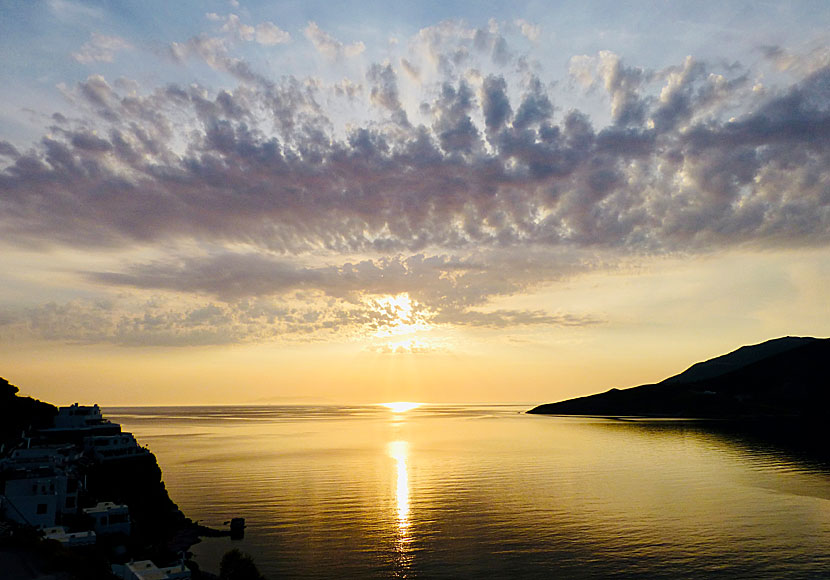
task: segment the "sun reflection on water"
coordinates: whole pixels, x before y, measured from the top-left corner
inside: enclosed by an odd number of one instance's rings
[[[396,491],[396,499],[398,526],[399,532],[405,532],[409,525],[409,487],[407,463],[408,449],[408,443],[405,441],[393,441],[388,444],[388,453],[396,462],[396,474],[397,478]]]
[[[396,402],[382,403],[382,406],[386,407],[395,413],[402,413],[413,409],[421,406],[421,403],[413,402],[400,401]]]
[[[397,530],[396,549],[398,557],[398,564],[403,567],[408,567],[411,557],[409,546],[412,540],[409,532],[410,522],[410,501],[409,478],[407,462],[409,446],[407,441],[399,441],[388,442],[387,451],[388,455],[396,461],[396,489],[395,493],[397,513]]]

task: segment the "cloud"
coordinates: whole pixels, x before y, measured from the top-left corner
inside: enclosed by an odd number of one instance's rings
[[[561,326],[587,326],[601,324],[605,320],[592,316],[580,316],[574,315],[552,314],[539,310],[497,310],[488,312],[472,311],[443,313],[436,318],[436,323],[445,320],[450,320],[455,324],[459,325],[492,328],[506,328],[510,327],[544,325]]]
[[[476,257],[434,256],[419,255],[348,262],[335,266],[302,267],[290,260],[256,254],[224,254],[132,265],[122,272],[86,272],[86,279],[100,285],[192,296],[199,300],[219,300],[225,309],[252,301],[283,302],[305,297],[307,305],[340,304],[360,320],[362,325],[375,333],[397,322],[400,315],[389,308],[388,296],[406,295],[413,302],[413,317],[407,324],[470,326],[497,328],[537,325],[565,326],[595,324],[601,320],[593,316],[514,310],[481,311],[492,299],[533,289],[544,283],[595,268],[593,261],[585,256],[560,256],[556,258],[537,252],[491,254]]]
[[[587,315],[548,313],[542,311],[508,310],[481,311],[463,306],[459,300],[445,306],[433,300],[437,308],[413,298],[410,312],[391,307],[388,297],[401,294],[373,293],[385,289],[400,290],[402,279],[390,284],[375,276],[373,269],[393,274],[399,264],[373,265],[362,263],[316,272],[311,277],[315,283],[302,284],[302,275],[296,276],[294,284],[276,282],[275,287],[305,286],[301,291],[275,296],[238,296],[217,302],[206,296],[155,296],[147,301],[122,292],[116,300],[77,300],[61,303],[53,302],[15,312],[0,310],[0,341],[17,342],[33,339],[76,344],[107,344],[148,347],[189,347],[261,342],[311,342],[335,336],[342,340],[372,336],[382,338],[375,348],[391,352],[433,352],[442,348],[410,334],[409,327],[425,330],[438,327],[515,328],[529,326],[581,326],[602,323],[602,319]],[[425,287],[419,293],[416,279],[413,295],[429,295],[435,291]],[[117,280],[101,276],[101,281],[128,285],[128,279]],[[186,274],[174,285],[172,276],[169,285],[181,286]],[[141,287],[153,286],[155,282],[143,280]],[[337,284],[338,278],[347,282],[344,289]],[[242,284],[251,280],[250,275],[238,281]]]
[[[84,64],[88,64],[96,62],[113,62],[116,53],[120,51],[132,49],[132,45],[121,37],[104,35],[93,32],[90,40],[83,44],[77,52],[72,53],[72,57],[77,61]]]
[[[206,35],[191,38],[184,43],[172,42],[168,47],[169,54],[177,62],[184,63],[190,58],[197,57],[215,70],[228,73],[243,82],[267,84],[263,77],[252,71],[247,62],[242,59],[230,56],[228,40],[222,37],[214,37]]]
[[[289,33],[281,29],[270,21],[257,24],[255,30],[255,39],[260,44],[268,46],[287,43],[291,41],[291,37]]]
[[[593,260],[587,256],[563,254],[557,257],[545,253],[526,251],[490,252],[480,256],[425,255],[421,254],[371,259],[326,266],[302,266],[292,260],[255,253],[225,253],[131,265],[122,271],[83,273],[89,280],[106,285],[148,290],[160,290],[208,296],[227,302],[261,296],[284,296],[306,291],[318,292],[327,296],[355,301],[369,295],[395,295],[407,292],[412,298],[436,311],[446,308],[462,309],[485,303],[495,296],[512,294],[539,284],[593,268]]]
[[[273,85],[267,78],[253,70],[246,60],[232,55],[234,47],[240,43],[253,42],[266,46],[289,43],[291,39],[290,34],[269,21],[253,26],[242,22],[238,15],[232,14],[224,16],[214,13],[207,13],[206,18],[211,21],[223,23],[217,36],[203,33],[191,38],[184,42],[172,42],[166,47],[170,57],[179,64],[185,64],[190,59],[195,58],[199,59],[215,70],[227,73],[244,83],[259,85],[266,88]]]
[[[501,130],[512,115],[512,111],[507,94],[507,84],[503,77],[496,77],[491,75],[484,80],[481,91],[481,99],[486,128],[491,132]]]
[[[281,29],[272,22],[268,21],[260,23],[254,26],[243,23],[237,14],[230,14],[224,17],[214,13],[209,13],[205,16],[210,20],[217,22],[224,22],[220,31],[226,33],[232,39],[244,41],[253,41],[266,46],[271,46],[279,44],[285,44],[291,42],[291,36],[288,32]]]
[[[344,58],[351,58],[362,54],[365,50],[365,45],[359,41],[349,44],[344,44],[331,36],[331,35],[319,28],[316,22],[310,21],[304,31],[304,34],[309,41],[311,41],[315,48],[320,54],[333,61],[340,60]]]
[[[740,244],[825,243],[828,237],[826,192],[830,109],[826,90],[830,69],[823,69],[759,101],[738,77],[720,80],[691,60],[655,78],[654,97],[645,97],[614,75],[643,76],[609,58],[604,74],[618,104],[614,125],[597,130],[587,115],[572,109],[554,123],[552,102],[540,81],[530,82],[514,107],[507,77],[491,75],[483,79],[479,94],[465,81],[443,83],[420,111],[430,124],[352,127],[339,139],[321,102],[319,87],[290,78],[210,93],[203,88],[167,86],[145,95],[121,94],[100,75],[78,84],[72,94],[98,116],[97,129],[68,125],[44,138],[37,147],[11,156],[0,176],[5,193],[1,222],[6,243],[46,242],[84,246],[154,243],[187,238],[250,243],[273,251],[417,252],[428,248],[519,247],[528,245],[624,248],[644,252],[692,251]],[[388,63],[371,67],[367,77],[373,102],[404,119],[394,71]],[[220,44],[207,39],[187,47],[215,59],[225,58]],[[735,115],[735,99],[748,99],[746,113]],[[185,120],[191,126],[186,132],[175,130]]]
[[[491,20],[486,28],[473,28],[466,26],[463,22],[447,20],[435,25],[421,29],[410,43],[409,52],[402,65],[407,74],[423,81],[427,79],[457,82],[473,71],[477,74],[495,69],[505,69],[513,65],[518,65],[514,52],[496,21]]]
[[[212,20],[224,21],[221,31],[226,33],[232,37],[239,40],[250,41],[254,40],[256,33],[256,29],[252,26],[242,23],[238,15],[234,14],[230,14],[224,18],[215,14],[209,14],[208,17]]]
[[[830,67],[788,67],[793,80],[754,91],[757,74],[740,66],[725,68],[690,57],[657,71],[638,67],[609,52],[571,58],[570,73],[585,95],[601,97],[609,117],[562,105],[553,89],[557,83],[521,68],[498,24],[480,30],[449,22],[420,31],[403,50],[407,57],[368,64],[359,78],[269,78],[235,53],[236,43],[256,41],[259,28],[216,15],[224,30],[169,46],[170,54],[181,62],[196,58],[231,76],[227,86],[216,90],[196,84],[147,87],[94,75],[62,91],[75,112],[50,118],[51,126],[37,142],[24,145],[0,142],[0,244],[25,248],[106,250],[192,248],[161,261],[125,262],[120,268],[84,272],[85,280],[107,290],[185,296],[207,310],[181,305],[168,316],[149,307],[129,314],[91,306],[55,306],[28,316],[30,330],[48,338],[65,313],[70,334],[90,340],[129,341],[140,332],[173,342],[254,340],[241,321],[240,304],[266,300],[262,316],[279,322],[275,336],[372,327],[380,321],[364,301],[405,292],[438,323],[493,328],[509,325],[598,323],[591,314],[499,310],[497,301],[594,268],[612,268],[624,257],[702,253],[740,247],[821,246],[830,242]],[[310,23],[305,32],[321,53],[336,60],[355,52]],[[153,334],[153,320],[165,320],[178,335]],[[186,325],[208,318],[214,322],[185,331]],[[780,51],[769,49],[768,59],[780,59]],[[96,324],[107,331],[95,339]]]
[[[648,98],[640,93],[649,79],[649,74],[642,69],[625,66],[619,56],[609,51],[602,51],[595,57],[581,55],[572,57],[570,63],[570,75],[588,89],[601,83],[611,98],[611,117],[618,125],[639,125],[643,123],[648,105]]]
[[[515,21],[515,25],[518,26],[522,34],[529,40],[533,42],[537,42],[541,34],[541,27],[530,23],[522,19],[518,19]]]
[[[372,102],[389,111],[392,115],[393,120],[397,123],[404,126],[408,126],[409,122],[405,111],[401,105],[397,83],[397,76],[390,64],[380,65],[376,63],[369,68],[367,75],[367,80],[371,83],[370,99]]]

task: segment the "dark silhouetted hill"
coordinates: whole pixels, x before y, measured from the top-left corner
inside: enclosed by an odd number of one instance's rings
[[[539,406],[527,412],[538,414],[718,418],[786,417],[825,418],[830,414],[830,339],[785,337],[741,348],[728,354],[694,365],[682,373],[659,382],[626,389],[612,389],[603,393]]]
[[[29,397],[22,397],[17,395],[19,389],[0,376],[0,443],[10,444],[20,438],[22,432],[51,426],[54,417],[57,413],[57,407]]]

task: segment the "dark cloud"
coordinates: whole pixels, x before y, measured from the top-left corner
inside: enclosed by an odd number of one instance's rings
[[[529,89],[524,96],[515,116],[513,120],[512,125],[515,129],[522,130],[548,122],[551,118],[553,114],[553,106],[540,81],[537,77],[533,77],[530,84]]]
[[[488,76],[484,81],[482,87],[482,94],[481,98],[484,117],[487,130],[493,132],[500,130],[509,119],[512,114],[512,110],[507,93],[507,83],[503,77]]]
[[[9,158],[16,159],[21,155],[16,148],[10,143],[6,141],[0,141],[0,156],[4,156]]]
[[[432,110],[434,118],[433,129],[442,147],[447,154],[478,152],[480,144],[480,134],[470,115],[475,103],[473,92],[466,82],[462,81],[456,87],[449,83],[443,84],[439,98],[433,103]]]
[[[403,126],[408,126],[409,124],[406,113],[403,109],[400,101],[397,83],[397,75],[389,63],[384,66],[377,64],[373,64],[370,68],[367,74],[367,79],[371,85],[370,97],[373,102],[386,109],[391,113],[393,121]]]

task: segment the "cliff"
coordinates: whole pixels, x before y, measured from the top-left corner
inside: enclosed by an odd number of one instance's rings
[[[179,553],[198,541],[198,534],[205,530],[186,518],[169,496],[162,478],[162,473],[155,456],[148,452],[100,461],[85,452],[80,459],[72,462],[73,477],[85,483],[79,493],[79,508],[95,506],[100,500],[128,505],[131,524],[131,531],[128,538],[116,538],[111,542],[99,537],[99,544],[119,543],[123,540],[130,557],[166,562],[178,559]],[[34,446],[46,443],[59,443],[76,445],[79,451],[83,449],[83,442],[71,433],[56,432],[52,427],[58,410],[55,406],[27,397],[19,396],[17,387],[0,377],[0,444],[7,455],[16,447],[25,447],[29,442]],[[75,515],[63,516],[63,524],[75,527],[85,526],[83,514],[79,511]],[[108,435],[120,433],[120,425],[107,423],[111,428],[99,429],[99,433]],[[24,430],[29,441],[21,437]],[[0,478],[0,493],[3,484]]]
[[[654,384],[648,384],[626,389],[614,389],[594,395],[541,405],[527,412],[537,414],[712,418],[758,418],[762,417],[825,418],[830,414],[830,340],[805,337],[784,337],[755,345],[743,347],[725,355],[696,364],[679,374]]]
[[[22,431],[40,428],[50,427],[54,417],[58,412],[56,406],[28,397],[22,397],[17,394],[19,390],[16,386],[12,385],[5,379],[0,376],[0,443],[8,444],[20,437]]]

